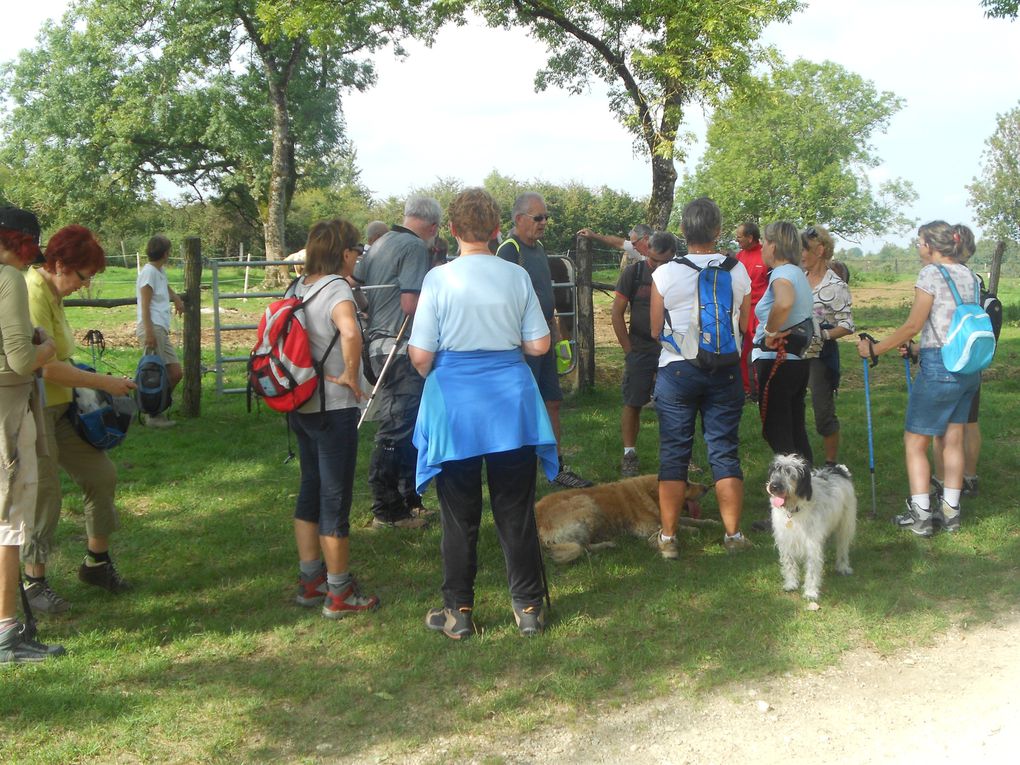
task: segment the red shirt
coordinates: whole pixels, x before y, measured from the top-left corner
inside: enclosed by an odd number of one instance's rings
[[[752,315],[755,307],[769,286],[769,269],[765,266],[762,256],[762,247],[761,243],[755,243],[748,249],[740,251],[737,255],[737,260],[745,266],[751,281],[750,299]]]

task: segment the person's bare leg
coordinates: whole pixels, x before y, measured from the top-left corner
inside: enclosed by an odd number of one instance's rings
[[[5,545],[0,547],[0,621],[15,618],[17,611],[17,585],[19,574],[19,545]]]
[[[982,445],[982,438],[979,423],[975,422],[965,424],[964,433],[964,476],[977,476],[978,463]]]
[[[905,456],[906,467],[911,495],[927,494],[929,489],[931,470],[927,454],[927,450],[931,440],[930,436],[905,432],[904,436]]]
[[[636,448],[640,425],[640,408],[627,405],[624,405],[621,416],[621,429],[623,448]]]
[[[733,477],[719,480],[715,485],[716,494],[720,514],[726,533],[731,536],[739,531],[743,505],[744,487],[742,479]]]
[[[659,504],[661,533],[665,536],[675,536],[679,518],[685,503],[687,483],[683,481],[659,481]]]
[[[837,462],[840,440],[839,431],[824,437],[823,438],[823,449],[825,456],[826,462]]]
[[[327,572],[331,574],[340,574],[347,573],[349,569],[349,537],[320,536],[319,541],[325,560]]]

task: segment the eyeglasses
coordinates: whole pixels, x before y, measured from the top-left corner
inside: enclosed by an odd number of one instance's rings
[[[365,250],[365,245],[362,243],[356,243],[352,249],[353,249],[359,253],[359,255],[363,255]]]
[[[88,284],[94,276],[92,275],[83,275],[79,270],[74,270],[76,275],[83,284]]]
[[[530,218],[532,220],[537,223],[543,222],[549,220],[550,216],[548,214],[540,215],[532,215],[524,214],[524,217]]]

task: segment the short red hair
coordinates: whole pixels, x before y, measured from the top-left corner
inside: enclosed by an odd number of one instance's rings
[[[25,233],[0,226],[0,247],[14,254],[24,266],[34,262],[42,255],[36,237]]]
[[[56,273],[56,264],[58,259],[66,270],[88,271],[94,273],[102,272],[105,268],[105,253],[92,231],[84,226],[70,225],[62,228],[49,239],[45,252],[46,262],[44,268],[51,273]]]

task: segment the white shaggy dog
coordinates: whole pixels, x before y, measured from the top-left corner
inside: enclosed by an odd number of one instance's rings
[[[822,578],[825,542],[830,536],[834,537],[836,552],[835,570],[844,575],[852,574],[848,556],[849,548],[855,534],[857,502],[850,474],[845,466],[826,467],[810,470],[807,461],[798,455],[776,455],[770,466],[766,488],[771,500],[771,514],[773,534],[779,553],[784,591],[793,592],[799,587],[799,563],[805,567],[803,596],[810,601],[817,601]]]

